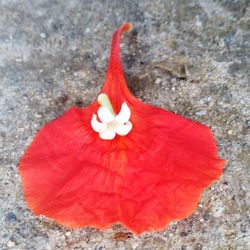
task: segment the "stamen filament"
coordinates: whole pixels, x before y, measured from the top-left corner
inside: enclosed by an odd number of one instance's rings
[[[102,93],[98,96],[97,102],[98,101],[99,104],[103,107],[107,107],[114,116],[115,114],[115,113],[112,105],[109,98],[106,94]]]

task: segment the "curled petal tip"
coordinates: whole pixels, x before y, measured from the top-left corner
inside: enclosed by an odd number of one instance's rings
[[[123,25],[123,30],[125,31],[129,31],[133,29],[133,24],[130,22],[126,23]]]
[[[119,107],[121,104],[122,97],[124,97],[128,98],[132,96],[128,88],[125,80],[121,62],[120,51],[120,41],[123,33],[132,29],[133,27],[132,23],[125,23],[119,27],[114,33],[112,40],[112,42],[110,54],[110,59],[106,77],[106,79],[101,92],[107,94],[110,98],[112,102],[114,109],[115,112],[118,112]]]

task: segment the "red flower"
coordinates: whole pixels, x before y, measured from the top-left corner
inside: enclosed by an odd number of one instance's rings
[[[114,33],[108,70],[105,82],[99,100],[83,109],[73,107],[63,115],[43,127],[28,148],[20,162],[20,170],[25,198],[29,208],[37,215],[41,214],[53,219],[59,223],[72,228],[90,226],[104,229],[115,223],[121,223],[135,233],[139,234],[145,231],[156,231],[164,229],[170,221],[186,218],[194,212],[203,190],[222,175],[224,160],[218,159],[216,143],[209,128],[168,111],[142,103],[132,95],[128,89],[124,77],[120,57],[120,38],[123,32],[132,28],[130,23],[123,25]],[[123,106],[121,114],[116,116],[120,111]]]

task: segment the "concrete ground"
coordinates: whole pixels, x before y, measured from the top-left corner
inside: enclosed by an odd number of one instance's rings
[[[250,43],[250,6],[248,0],[229,1],[225,0],[171,0],[147,0],[137,1],[121,0],[109,1],[77,0],[71,1],[61,0],[0,0],[0,7],[0,130],[1,134],[0,185],[0,249],[44,250],[49,249],[135,249],[139,250],[176,249],[197,249],[218,250],[230,249],[245,250],[250,249],[249,194],[249,186],[250,107],[249,87]],[[223,177],[203,193],[199,207],[193,215],[184,221],[172,222],[165,231],[157,233],[145,233],[138,237],[132,235],[124,228],[117,225],[104,232],[91,228],[71,230],[58,225],[45,218],[36,218],[27,208],[23,198],[18,171],[18,161],[36,133],[44,124],[57,117],[74,105],[83,107],[95,100],[104,80],[112,34],[119,25],[127,21],[133,22],[135,28],[133,32],[125,35],[123,41],[122,56],[126,78],[130,88],[137,97],[150,104],[162,107],[205,124],[211,128],[216,138],[220,154],[227,162]]]

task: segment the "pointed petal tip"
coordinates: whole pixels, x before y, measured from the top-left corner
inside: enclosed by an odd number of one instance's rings
[[[120,123],[124,123],[128,122],[131,116],[131,111],[130,109],[126,103],[127,102],[123,102],[122,107],[121,105],[121,109],[119,113],[116,117],[115,120]]]

